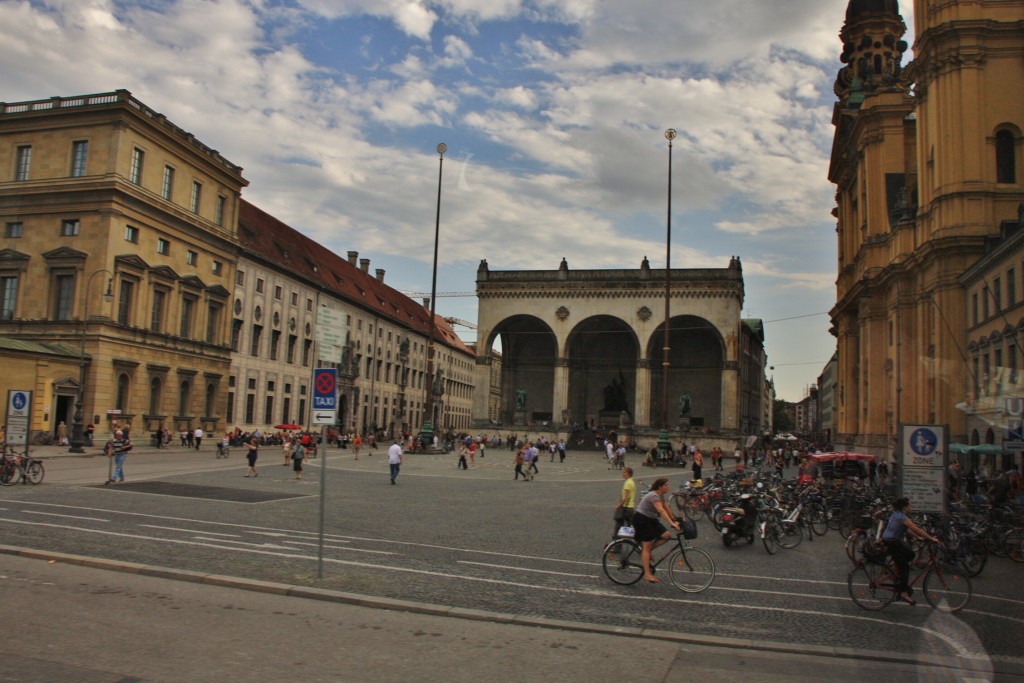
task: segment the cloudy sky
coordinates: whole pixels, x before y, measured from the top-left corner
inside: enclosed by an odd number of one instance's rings
[[[664,129],[675,127],[672,200],[673,267],[726,267],[734,254],[742,259],[746,283],[745,316],[765,320],[769,359],[781,398],[800,400],[834,350],[827,313],[835,300],[836,253],[833,188],[827,179],[833,93],[846,0],[198,0],[0,0],[0,39],[4,45],[0,98],[7,102],[126,89],[244,169],[246,199],[341,254],[353,249],[387,271],[386,282],[405,292],[429,292],[437,191],[437,143],[446,142],[438,291],[473,292],[480,258],[494,269],[555,269],[564,255],[575,269],[638,267],[645,254],[655,269],[664,265],[667,150]],[[438,313],[471,321],[477,316],[475,296],[438,298]],[[903,2],[904,19],[912,26],[911,6]]]

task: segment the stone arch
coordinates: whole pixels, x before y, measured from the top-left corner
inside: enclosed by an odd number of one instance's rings
[[[569,421],[602,426],[619,426],[622,411],[634,416],[636,400],[636,378],[640,347],[636,333],[625,320],[611,315],[595,315],[583,320],[575,326],[566,338],[563,356],[568,366],[568,389],[567,416]]]
[[[539,318],[531,315],[522,314],[507,317],[493,327],[485,348],[490,351],[499,340],[501,348],[502,375],[500,405],[500,419],[507,425],[536,422],[549,422],[553,420],[554,374],[558,350],[558,342],[554,332],[548,324]],[[520,390],[525,391],[525,407],[517,410],[517,397]]]
[[[667,423],[670,428],[677,426],[720,430],[722,425],[723,387],[722,379],[727,359],[726,343],[720,330],[705,318],[691,315],[683,315],[670,318],[669,339],[669,357]],[[651,391],[650,395],[652,422],[658,425],[662,419],[664,321],[654,331],[647,341],[647,356],[650,360],[651,374]],[[682,416],[680,408],[681,398],[685,393],[689,398],[689,416]]]

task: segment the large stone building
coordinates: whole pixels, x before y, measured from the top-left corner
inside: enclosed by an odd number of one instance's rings
[[[0,379],[0,389],[34,389],[34,430],[53,432],[61,421],[71,425],[75,399],[84,378],[84,416],[105,432],[108,420],[117,419],[138,429],[200,427],[210,430],[221,427],[230,361],[228,311],[238,249],[236,226],[240,191],[246,184],[240,168],[122,90],[107,94],[0,105],[0,218],[5,226],[0,258],[3,310],[0,319],[0,337],[78,351],[78,356],[26,365]],[[80,361],[84,375],[70,369]]]
[[[1020,176],[1024,109],[1024,40],[1021,2],[914,2],[916,40],[913,62],[903,67],[906,28],[896,0],[850,0],[841,32],[843,67],[836,78],[835,133],[829,177],[837,186],[838,252],[837,302],[831,314],[838,345],[836,447],[893,456],[899,424],[948,424],[951,442],[968,440],[967,414],[958,405],[973,402],[979,393],[978,376],[965,352],[968,300],[960,277],[982,258],[987,238],[999,234],[1002,222],[1015,219],[1024,194]],[[1019,301],[1021,282],[1011,276],[1014,295]]]
[[[487,401],[496,380],[491,370],[493,354],[500,347],[502,358],[499,421],[510,428],[552,426],[567,431],[573,424],[598,429],[631,424],[638,441],[653,440],[662,426],[693,437],[714,436],[733,442],[764,434],[764,331],[760,321],[740,319],[744,296],[742,269],[738,258],[733,258],[726,269],[673,269],[668,280],[671,297],[667,415],[663,415],[665,270],[651,269],[646,259],[637,270],[572,270],[565,259],[556,271],[495,271],[482,261],[476,278],[479,303],[476,390],[473,417],[482,426],[495,417]]]
[[[162,426],[174,431],[201,427],[209,433],[235,427],[266,430],[281,422],[311,427],[311,372],[316,365],[340,367],[339,426],[345,430],[416,431],[422,424],[427,387],[426,358],[430,326],[430,311],[383,283],[383,271],[369,275],[367,258],[357,268],[355,251],[345,260],[240,198],[245,182],[240,169],[122,89],[114,93],[0,104],[0,219],[5,227],[0,253],[0,352],[7,370],[0,378],[0,396],[10,389],[33,390],[33,433],[54,435],[61,421],[71,426],[81,387],[84,419],[105,435],[114,421],[148,433]],[[474,355],[441,317],[436,318],[437,373],[434,426],[463,430],[470,425]],[[317,312],[329,307],[347,331],[347,353],[317,353]]]

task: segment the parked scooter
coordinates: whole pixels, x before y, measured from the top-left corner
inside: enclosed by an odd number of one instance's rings
[[[757,511],[756,498],[750,494],[744,494],[740,496],[738,506],[725,508],[721,512],[720,519],[722,523],[721,532],[723,544],[728,547],[738,542],[740,538],[745,538],[748,544],[753,544],[756,527]]]

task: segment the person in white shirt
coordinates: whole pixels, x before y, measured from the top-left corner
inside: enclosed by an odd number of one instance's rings
[[[195,447],[196,450],[199,450],[204,434],[203,430],[197,427],[194,431]]]
[[[396,440],[388,449],[388,460],[390,468],[390,479],[392,485],[396,484],[396,479],[399,473],[400,467],[402,463],[402,449]]]

